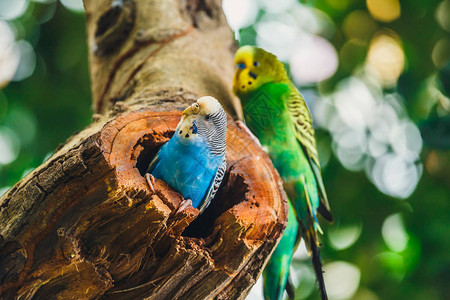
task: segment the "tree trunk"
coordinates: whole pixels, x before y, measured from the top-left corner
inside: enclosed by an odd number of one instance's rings
[[[117,299],[244,299],[260,274],[269,256],[280,237],[287,218],[287,204],[280,179],[267,156],[241,123],[232,120],[241,114],[238,102],[231,92],[235,44],[218,0],[128,0],[111,2],[106,0],[85,0],[94,110],[94,122],[84,130],[72,137],[47,161],[20,181],[0,199],[0,299],[81,299],[94,298]],[[171,137],[185,107],[204,94],[217,97],[229,114],[227,140],[227,173],[218,193],[210,206],[200,217],[192,206],[180,207],[183,197],[162,181],[156,180],[156,194],[151,194],[142,175],[158,148]]]

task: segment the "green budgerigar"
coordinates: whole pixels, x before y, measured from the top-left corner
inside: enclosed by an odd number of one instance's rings
[[[233,83],[233,91],[240,98],[244,112],[244,119],[250,130],[254,133],[268,153],[272,161],[282,178],[285,191],[289,199],[289,207],[288,224],[278,245],[263,272],[265,298],[273,300],[282,298],[285,288],[288,293],[289,297],[293,298],[293,288],[288,279],[290,265],[293,253],[303,237],[312,261],[322,299],[327,299],[319,250],[319,243],[317,232],[322,232],[316,216],[319,212],[325,219],[331,222],[332,218],[322,178],[315,138],[310,112],[302,96],[289,79],[283,64],[272,54],[260,48],[252,46],[242,46],[235,55],[235,61],[237,68]]]

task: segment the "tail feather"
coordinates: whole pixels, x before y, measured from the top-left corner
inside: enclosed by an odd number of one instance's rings
[[[319,243],[316,230],[322,233],[321,229],[318,222],[308,194],[306,185],[303,176],[302,180],[304,184],[305,188],[305,197],[307,205],[308,212],[307,221],[307,228],[303,228],[304,236],[305,243],[309,254],[312,258],[312,264],[315,272],[319,290],[320,295],[322,300],[326,300],[328,299],[324,282],[322,266],[319,248]]]
[[[322,300],[326,300],[328,299],[326,291],[325,286],[323,275],[322,265],[321,261],[320,252],[318,247],[315,242],[312,242],[311,245],[312,257],[312,261],[313,267],[315,272],[320,294]]]
[[[291,281],[291,278],[289,274],[287,280],[287,281],[285,289],[290,300],[291,299],[295,299],[295,288]]]

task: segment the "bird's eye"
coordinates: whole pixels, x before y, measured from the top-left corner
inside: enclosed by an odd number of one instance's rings
[[[246,67],[247,66],[243,63],[238,63],[237,66],[239,69],[245,69]]]
[[[197,108],[199,108],[199,105],[196,103],[193,105]]]
[[[210,121],[211,117],[210,115],[205,115],[205,119],[206,121]]]
[[[254,61],[253,66],[258,67],[260,64],[258,61]]]

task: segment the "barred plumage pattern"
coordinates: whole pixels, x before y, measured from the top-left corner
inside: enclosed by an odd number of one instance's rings
[[[330,212],[330,208],[322,177],[318,153],[316,145],[315,132],[312,124],[312,120],[310,112],[305,101],[300,93],[290,81],[290,90],[291,90],[287,104],[290,117],[295,130],[295,134],[307,156],[317,182],[319,194],[320,202],[318,210],[326,219],[330,221],[332,220],[332,216]]]
[[[213,122],[214,126],[206,127],[202,127],[204,126],[198,128],[200,135],[206,137],[210,150],[213,155],[224,155],[226,151],[226,139],[227,121],[227,117],[225,112],[222,108],[210,116]]]
[[[207,208],[210,203],[210,202],[215,196],[223,180],[224,176],[226,172],[226,156],[224,156],[222,162],[217,171],[216,175],[212,184],[212,188],[210,190],[208,195],[207,195],[205,200],[202,205],[199,209],[200,214]]]
[[[290,84],[290,90],[291,90],[287,105],[289,113],[291,117],[294,126],[295,132],[297,138],[305,148],[309,156],[313,159],[317,166],[320,166],[316,145],[314,129],[312,125],[312,119],[308,108],[305,101],[300,93],[293,84]]]
[[[225,112],[222,107],[218,111],[210,115],[213,125],[205,127],[201,126],[197,129],[200,136],[206,137],[209,146],[209,150],[211,154],[219,156],[223,156],[222,162],[219,166],[211,187],[206,196],[202,206],[198,208],[201,214],[205,210],[210,202],[214,197],[217,192],[224,177],[226,170],[226,141],[227,121],[227,117]]]

